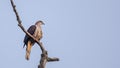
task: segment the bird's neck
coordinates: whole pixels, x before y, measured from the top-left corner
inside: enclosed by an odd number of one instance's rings
[[[41,29],[41,26],[40,25],[36,25],[36,27]]]

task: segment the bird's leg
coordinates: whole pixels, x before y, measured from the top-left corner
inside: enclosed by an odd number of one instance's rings
[[[25,55],[26,60],[29,60],[29,58],[31,50],[32,45],[31,41],[28,41],[27,47],[26,50],[26,57]]]

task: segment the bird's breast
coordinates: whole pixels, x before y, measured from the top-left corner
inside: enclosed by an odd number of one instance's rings
[[[40,40],[42,37],[42,30],[38,28],[37,31],[36,39]]]

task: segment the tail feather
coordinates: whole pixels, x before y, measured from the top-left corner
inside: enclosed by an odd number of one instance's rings
[[[33,45],[31,41],[28,41],[26,49],[26,57],[24,57],[28,60],[29,60],[31,49],[32,45]]]

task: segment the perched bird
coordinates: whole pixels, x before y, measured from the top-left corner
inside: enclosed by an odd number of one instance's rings
[[[41,21],[37,21],[35,24],[35,25],[30,26],[28,30],[26,30],[38,40],[40,40],[42,37],[42,32],[41,25],[43,25],[45,24]],[[29,60],[30,52],[31,52],[31,48],[34,44],[35,42],[32,38],[27,35],[26,34],[24,38],[24,42],[23,49],[26,44],[26,55],[25,56],[26,60]]]

